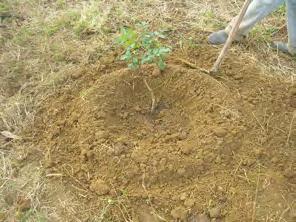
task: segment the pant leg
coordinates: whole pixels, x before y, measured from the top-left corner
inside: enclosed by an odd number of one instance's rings
[[[288,47],[291,54],[295,54],[296,56],[296,0],[286,0],[287,8],[288,26],[287,24],[288,30]]]
[[[264,18],[275,10],[282,4],[283,4],[285,0],[253,0],[248,8],[248,9],[239,28],[238,33],[238,38],[245,35],[259,22]],[[235,17],[230,23],[226,29],[224,30],[228,33],[229,33],[237,17]],[[289,0],[295,2],[296,0]]]

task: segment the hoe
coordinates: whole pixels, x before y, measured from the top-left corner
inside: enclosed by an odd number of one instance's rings
[[[236,35],[240,25],[247,10],[252,0],[246,0],[232,28],[230,32],[227,40],[225,44],[211,70],[206,72],[210,74],[215,74],[218,72],[222,62],[225,57],[225,56],[233,41]]]

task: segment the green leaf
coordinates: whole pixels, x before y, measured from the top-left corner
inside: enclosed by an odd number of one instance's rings
[[[164,59],[167,54],[171,52],[171,48],[162,45],[162,43],[158,40],[165,37],[161,32],[157,31],[153,32],[148,30],[148,23],[143,22],[136,25],[136,29],[128,28],[122,28],[120,36],[117,38],[117,42],[125,49],[124,53],[121,57],[121,60],[127,61],[129,69],[137,69],[141,67],[141,65],[146,64],[154,63],[158,66],[160,70],[164,70],[166,66]]]
[[[121,35],[117,38],[117,42],[121,45],[122,45],[125,47],[131,46],[130,45],[135,43],[137,39],[137,35],[136,31],[130,28],[126,28],[126,27],[121,29]]]
[[[137,43],[135,42],[134,43],[130,43],[132,44],[128,47],[132,49],[137,49],[138,47]]]
[[[166,65],[162,58],[160,58],[157,63],[157,64],[159,68],[159,69],[163,71],[166,67]]]
[[[159,50],[159,54],[161,55],[165,55],[171,52],[171,49],[166,47],[160,47]]]
[[[155,31],[157,32],[154,32],[154,35],[160,38],[165,39],[166,37],[163,33],[159,32]]]
[[[120,59],[126,61],[127,61],[131,60],[132,54],[131,56],[131,51],[128,49],[127,49],[124,55],[122,55]]]
[[[135,70],[139,68],[139,65],[132,63],[131,62],[128,66],[129,69]]]
[[[150,36],[146,35],[142,38],[142,43],[143,47],[148,49],[152,47],[153,41],[153,40]]]
[[[142,31],[147,31],[149,25],[148,22],[145,22],[143,21],[141,22],[136,25],[138,28],[144,30]]]
[[[133,69],[138,69],[139,67],[139,61],[137,57],[133,57],[131,62],[128,66],[128,68]]]
[[[148,52],[147,53],[143,55],[141,62],[141,64],[147,64],[148,62],[148,64],[153,62],[155,56],[152,54]]]
[[[139,65],[139,61],[138,58],[134,57],[132,60],[132,63],[136,65]]]
[[[125,61],[129,61],[131,59],[131,55],[129,54],[125,54],[121,56],[120,59],[120,60]]]

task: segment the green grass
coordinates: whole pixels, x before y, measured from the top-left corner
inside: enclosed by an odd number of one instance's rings
[[[18,220],[21,222],[32,222],[30,221],[39,222],[46,222],[48,221],[46,217],[41,213],[37,211],[31,209],[25,212],[19,212],[18,216]]]
[[[283,4],[274,12],[260,23],[255,26],[250,32],[250,36],[260,43],[265,42],[271,42],[273,38],[274,35],[278,32],[280,27],[284,25],[286,21],[286,8],[285,4]]]
[[[276,16],[285,17],[286,13],[286,8],[285,4],[284,4],[280,6],[273,14]]]
[[[81,4],[82,9],[78,8],[65,8],[65,1],[61,0],[57,2],[60,9],[65,9],[60,11],[57,15],[49,20],[43,24],[43,30],[49,37],[59,32],[64,30],[71,31],[75,34],[80,37],[84,34],[91,33],[96,33],[100,31],[103,22],[102,18],[102,14],[99,9],[98,5],[98,1],[92,1],[88,4]]]
[[[256,41],[261,42],[271,42],[272,40],[273,35],[280,30],[277,27],[271,26],[266,27],[262,25],[257,25],[251,30],[250,35],[251,38],[256,39]]]
[[[220,15],[215,14],[212,10],[208,9],[210,10],[205,11],[201,16],[203,20],[203,22],[202,26],[213,29],[214,30],[219,30],[225,28],[226,24],[227,25],[225,21],[218,16]]]
[[[9,7],[8,3],[2,2],[0,4],[0,15],[6,13],[10,11],[10,5]]]
[[[17,31],[12,40],[12,42],[18,45],[22,46],[26,46],[29,42],[33,38],[35,34],[31,27],[25,26],[23,26]]]
[[[56,3],[58,8],[61,9],[66,9],[64,8],[68,5],[67,4],[66,0],[57,0]]]
[[[73,29],[73,26],[74,28],[76,22],[78,21],[80,16],[79,16],[78,12],[72,11],[66,11],[68,12],[64,12],[60,15],[51,19],[50,21],[46,22],[43,23],[43,32],[48,36],[52,36],[58,32],[63,30],[64,29]]]

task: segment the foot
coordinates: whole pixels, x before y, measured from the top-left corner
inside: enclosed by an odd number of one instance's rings
[[[289,54],[293,56],[296,56],[296,48],[294,47],[289,47],[287,43],[275,41],[275,43],[274,41],[271,45],[271,47],[284,53]]]
[[[215,32],[211,34],[208,38],[208,42],[213,45],[218,45],[223,44],[227,41],[228,35],[224,30],[220,30],[220,31]]]
[[[274,49],[281,51],[281,52],[289,54],[289,50],[288,45],[287,43],[275,41],[276,42],[272,42],[271,47]]]

